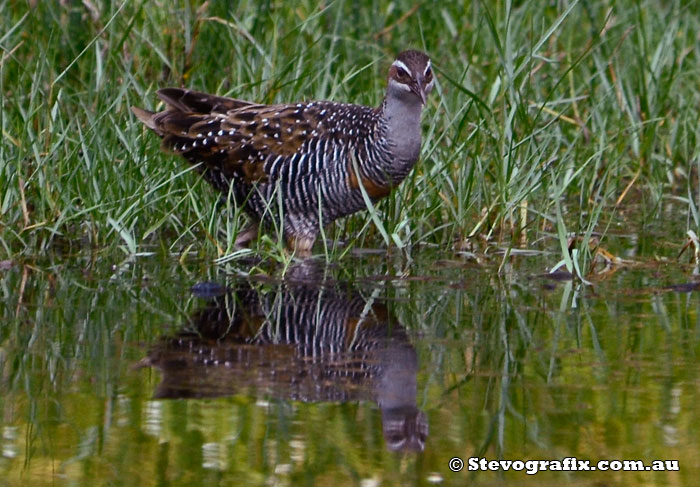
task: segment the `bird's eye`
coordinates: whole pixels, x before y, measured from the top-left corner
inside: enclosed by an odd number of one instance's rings
[[[403,68],[397,67],[396,73],[398,78],[403,78],[408,77],[408,74]]]
[[[425,73],[424,77],[428,82],[432,79],[433,75],[431,67],[428,67]]]

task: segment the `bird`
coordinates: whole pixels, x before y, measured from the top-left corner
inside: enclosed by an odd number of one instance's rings
[[[251,223],[237,235],[235,246],[242,247],[258,236],[260,224],[266,230],[280,224],[285,243],[290,251],[309,256],[314,243],[325,226],[337,219],[367,208],[366,199],[375,202],[385,197],[403,181],[418,161],[421,148],[421,118],[427,97],[434,87],[435,81],[429,55],[417,50],[405,50],[396,57],[389,68],[385,95],[378,108],[330,101],[307,101],[295,103],[267,105],[180,88],[165,88],[157,91],[157,95],[165,104],[164,111],[154,112],[137,107],[131,108],[135,116],[162,139],[162,151],[185,157],[212,186],[249,215]]]

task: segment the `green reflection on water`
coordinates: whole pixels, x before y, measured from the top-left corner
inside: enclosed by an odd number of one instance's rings
[[[348,391],[346,400],[325,401],[309,396],[291,401],[281,381],[239,381],[242,370],[200,383],[218,386],[217,398],[153,399],[165,376],[151,361],[155,349],[192,327],[207,300],[193,296],[188,288],[204,280],[238,286],[245,282],[268,303],[280,302],[280,281],[236,277],[245,267],[223,270],[195,263],[156,262],[146,259],[122,265],[78,260],[59,265],[15,266],[2,274],[2,324],[0,328],[0,365],[2,371],[0,485],[391,485],[443,483],[450,485],[504,485],[516,482],[535,485],[693,485],[699,469],[698,293],[668,292],[663,286],[686,282],[684,275],[668,276],[658,269],[623,270],[590,287],[536,277],[543,267],[524,259],[499,276],[490,269],[461,262],[414,263],[404,272],[403,264],[374,258],[322,271],[371,306],[380,303],[400,326],[418,357],[416,407],[425,413],[429,429],[423,453],[396,453],[388,448],[376,389],[362,380],[330,385]],[[551,472],[530,476],[523,472],[491,473],[450,472],[446,464],[452,456],[516,459],[558,459],[573,456],[583,459],[680,460],[680,472]],[[189,376],[190,386],[219,369],[206,367]],[[248,371],[251,377],[262,368],[260,361]],[[218,339],[206,337],[212,347]]]

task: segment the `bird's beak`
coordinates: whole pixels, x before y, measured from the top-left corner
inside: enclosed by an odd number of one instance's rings
[[[421,100],[422,105],[426,105],[426,95],[421,85],[417,84],[413,84],[411,87],[411,91],[417,95]]]

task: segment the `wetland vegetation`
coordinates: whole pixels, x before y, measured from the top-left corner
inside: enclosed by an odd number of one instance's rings
[[[671,238],[682,246],[687,230],[697,231],[699,220],[697,208],[698,28],[693,2],[454,2],[443,4],[357,2],[239,2],[234,9],[225,2],[3,2],[2,6],[1,123],[0,169],[1,207],[0,245],[9,260],[42,253],[85,250],[134,253],[149,251],[215,257],[234,254],[232,243],[244,220],[235,207],[221,212],[216,195],[181,161],[158,152],[158,140],[137,124],[128,107],[156,104],[155,89],[171,84],[267,103],[311,99],[330,99],[377,105],[383,93],[387,65],[399,50],[413,46],[431,53],[439,80],[425,117],[422,161],[393,197],[377,206],[378,219],[366,212],[328,227],[329,248],[317,245],[316,252],[343,255],[333,243],[339,241],[347,248],[401,248],[408,252],[430,245],[451,252],[462,250],[487,251],[490,247],[559,250],[570,271],[588,272],[596,244],[604,246],[607,233],[621,227],[643,230],[650,221],[670,218],[685,222]],[[257,252],[278,255],[275,236],[258,243]],[[567,248],[571,234],[583,239],[572,254]]]

